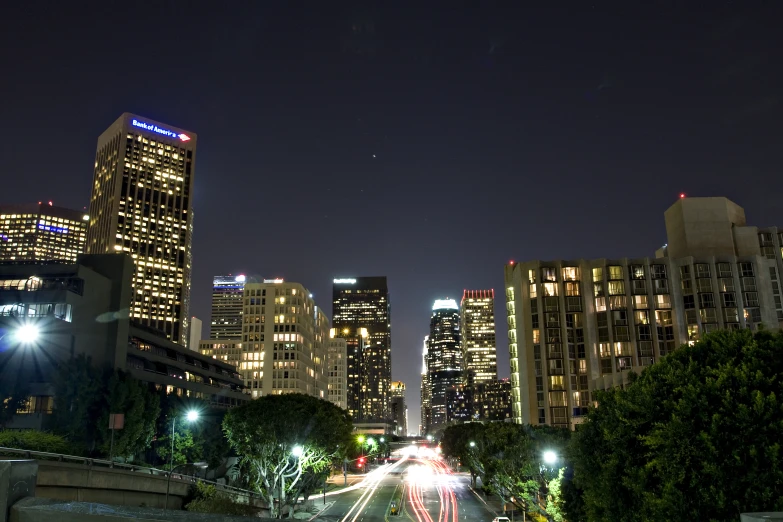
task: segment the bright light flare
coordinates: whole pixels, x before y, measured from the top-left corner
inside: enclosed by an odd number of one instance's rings
[[[548,450],[543,453],[543,459],[546,465],[552,465],[556,463],[558,459],[558,458],[557,454],[553,451],[552,450]]]
[[[299,445],[293,447],[291,451],[292,455],[296,457],[300,457],[303,453],[303,447]]]
[[[22,344],[31,344],[35,343],[38,339],[40,335],[40,331],[36,325],[32,324],[25,324],[19,327],[15,333],[15,337],[18,342]]]
[[[199,412],[194,410],[191,410],[187,412],[186,417],[187,421],[192,422],[197,421],[199,418]]]

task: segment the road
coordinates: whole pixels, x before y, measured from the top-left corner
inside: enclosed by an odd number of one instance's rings
[[[347,490],[327,497],[333,504],[314,520],[324,522],[412,522],[428,522],[491,521],[495,515],[481,502],[469,488],[469,478],[463,475],[453,474],[441,460],[429,460],[405,459],[397,463],[382,466],[369,473],[362,482]],[[387,516],[390,504],[397,489],[404,487],[404,510],[401,516]]]

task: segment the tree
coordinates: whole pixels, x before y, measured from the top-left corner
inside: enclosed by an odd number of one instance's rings
[[[108,429],[110,413],[124,414],[124,426],[122,430],[117,430],[114,436],[114,455],[127,458],[132,457],[148,448],[154,437],[156,422],[160,413],[160,404],[158,396],[150,392],[148,388],[125,372],[114,371],[106,384],[105,401],[99,423],[99,430],[101,438],[101,451],[108,455],[110,451],[112,431]]]
[[[616,389],[596,395],[599,406],[589,412],[587,421],[576,433],[573,445],[576,483],[584,490],[585,510],[589,520],[635,521],[692,520],[737,520],[741,512],[783,510],[783,402],[783,334],[743,331],[711,333],[691,347],[684,346],[644,371],[624,390]]]
[[[55,392],[52,419],[52,427],[54,432],[65,437],[74,444],[82,447],[89,452],[93,451],[98,441],[98,428],[96,419],[101,417],[103,405],[104,389],[100,371],[93,367],[91,358],[81,354],[60,364],[59,371],[55,377],[54,382]]]
[[[301,394],[267,395],[233,409],[226,414],[223,425],[228,441],[251,471],[251,483],[266,499],[272,512],[275,502],[275,498],[279,498],[278,516],[289,506],[291,515],[298,496],[309,496],[322,482],[321,478],[328,472],[334,462],[343,456],[351,443],[352,424],[348,412],[326,401]]]
[[[479,423],[467,423],[454,425],[447,427],[443,433],[441,441],[441,448],[445,456],[453,458],[459,459],[460,463],[468,469],[471,475],[471,483],[472,487],[476,488],[476,479],[482,470],[481,462],[478,457],[484,434],[485,428],[483,424]]]
[[[545,451],[554,451],[561,460],[570,434],[568,430],[543,426],[526,426],[502,423],[493,423],[486,426],[482,439],[477,444],[483,482],[485,490],[500,497],[505,502],[509,502],[526,511],[538,512],[550,518],[559,511],[557,503],[553,504],[550,512],[548,500],[548,489],[550,482],[558,477],[558,467],[547,466],[542,461],[542,456]]]

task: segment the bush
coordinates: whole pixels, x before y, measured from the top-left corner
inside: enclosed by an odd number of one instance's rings
[[[75,454],[74,447],[63,437],[46,432],[32,430],[24,431],[11,431],[8,430],[0,432],[0,447],[4,447],[34,451],[64,454]]]
[[[250,516],[256,515],[260,510],[250,505],[236,502],[231,498],[229,494],[219,491],[214,485],[197,482],[194,500],[186,505],[186,510],[194,512],[231,515]]]

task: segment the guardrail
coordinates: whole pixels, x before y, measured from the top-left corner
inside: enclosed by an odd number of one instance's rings
[[[165,478],[171,475],[171,479],[189,483],[199,482],[215,486],[219,491],[263,500],[262,496],[255,492],[180,473],[173,473],[167,470],[92,458],[12,448],[0,447],[0,457],[4,454],[18,455],[28,459],[43,460],[77,463],[90,467],[95,466],[161,476]]]

